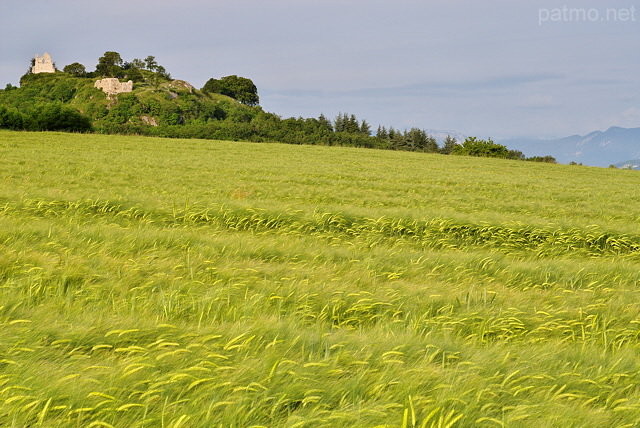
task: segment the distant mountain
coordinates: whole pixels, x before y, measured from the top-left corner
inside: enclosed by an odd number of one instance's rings
[[[464,142],[467,136],[457,131],[451,130],[445,130],[425,129],[426,133],[436,139],[437,143],[441,145],[447,136],[450,136],[456,139],[457,142],[460,143]]]
[[[520,150],[527,156],[540,156],[549,155],[554,156],[560,164],[574,162],[592,166],[606,167],[612,164],[620,164],[625,159],[640,159],[640,128],[631,128],[611,127],[606,132],[596,131],[584,136],[577,135],[556,139],[542,140],[515,138],[498,141],[510,149]]]
[[[634,160],[630,160],[613,165],[617,168],[623,169],[627,169],[640,170],[640,159],[636,159]]]

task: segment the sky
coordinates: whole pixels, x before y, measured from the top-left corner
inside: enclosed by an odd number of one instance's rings
[[[376,126],[446,130],[497,140],[512,137],[559,137],[607,129],[611,126],[640,127],[640,0],[621,1],[437,0],[186,0],[178,1],[156,0],[0,0],[0,85],[18,84],[35,54],[50,53],[58,68],[78,61],[92,72],[105,51],[116,51],[127,61],[152,55],[175,78],[186,80],[199,89],[209,79],[234,74],[252,79],[258,89],[261,108],[284,117],[334,117],[340,113],[354,114]]]

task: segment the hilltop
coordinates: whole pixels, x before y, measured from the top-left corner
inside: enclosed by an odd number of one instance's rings
[[[116,52],[105,52],[94,72],[87,72],[82,64],[75,63],[56,71],[36,74],[30,72],[21,77],[19,88],[9,85],[0,92],[0,129],[54,130],[145,135],[152,136],[257,141],[275,141],[294,144],[315,144],[391,148],[405,142],[402,133],[396,132],[384,139],[372,137],[369,125],[352,115],[343,114],[333,122],[322,115],[317,118],[293,118],[283,119],[278,115],[264,111],[258,104],[257,89],[249,79],[233,75],[207,81],[203,88],[197,89],[184,80],[172,79],[168,72],[150,57],[145,61],[135,59],[130,63],[123,62]],[[96,81],[106,77],[133,82],[133,90],[128,93],[108,94],[95,87]],[[406,144],[419,151],[421,142],[412,140]]]
[[[29,74],[22,77],[20,88],[6,89],[0,92],[0,104],[26,113],[46,104],[54,104],[70,107],[89,119],[96,131],[103,133],[119,132],[130,133],[153,133],[152,128],[162,128],[174,125],[203,125],[228,118],[254,117],[262,112],[259,107],[247,106],[225,95],[212,93],[206,93],[196,89],[187,82],[180,80],[174,80],[160,76],[156,73],[143,71],[143,78],[134,84],[132,92],[110,95],[95,87],[96,77],[79,77],[68,73],[60,72],[49,74]]]

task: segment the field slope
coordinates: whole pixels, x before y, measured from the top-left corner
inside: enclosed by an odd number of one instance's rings
[[[636,426],[640,416],[640,192],[640,174],[631,171],[362,149],[3,131],[0,140],[0,426],[139,427],[569,427]]]

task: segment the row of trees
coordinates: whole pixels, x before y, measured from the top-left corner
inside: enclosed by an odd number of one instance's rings
[[[129,62],[124,61],[120,54],[114,51],[107,51],[99,60],[94,72],[87,72],[86,67],[77,61],[64,67],[62,71],[77,77],[88,77],[92,78],[99,77],[110,77],[130,79],[137,83],[146,80],[141,70],[146,70],[151,72],[164,79],[171,79],[171,77],[164,67],[158,64],[154,56],[147,56],[144,60],[136,58]],[[27,74],[32,73],[30,68]]]
[[[552,156],[526,158],[521,152],[509,149],[489,139],[485,140],[469,137],[463,143],[448,135],[441,145],[423,130],[417,128],[401,131],[391,128],[379,127],[376,135],[372,135],[366,120],[359,121],[355,115],[341,113],[332,121],[321,115],[317,118],[291,118],[283,119],[274,114],[262,111],[259,107],[254,109],[248,109],[228,104],[219,105],[214,110],[201,110],[201,115],[194,120],[186,119],[186,111],[175,111],[170,115],[161,116],[160,126],[154,127],[130,124],[127,118],[133,114],[138,114],[149,107],[135,102],[135,95],[128,95],[122,109],[112,108],[109,112],[109,117],[121,117],[119,122],[103,123],[99,131],[109,133],[122,133],[141,134],[177,138],[198,138],[263,142],[278,142],[294,144],[349,146],[458,155],[477,156],[556,163]]]
[[[92,130],[91,120],[74,109],[57,104],[39,104],[24,112],[4,106],[0,106],[0,129],[39,131],[88,132]]]

